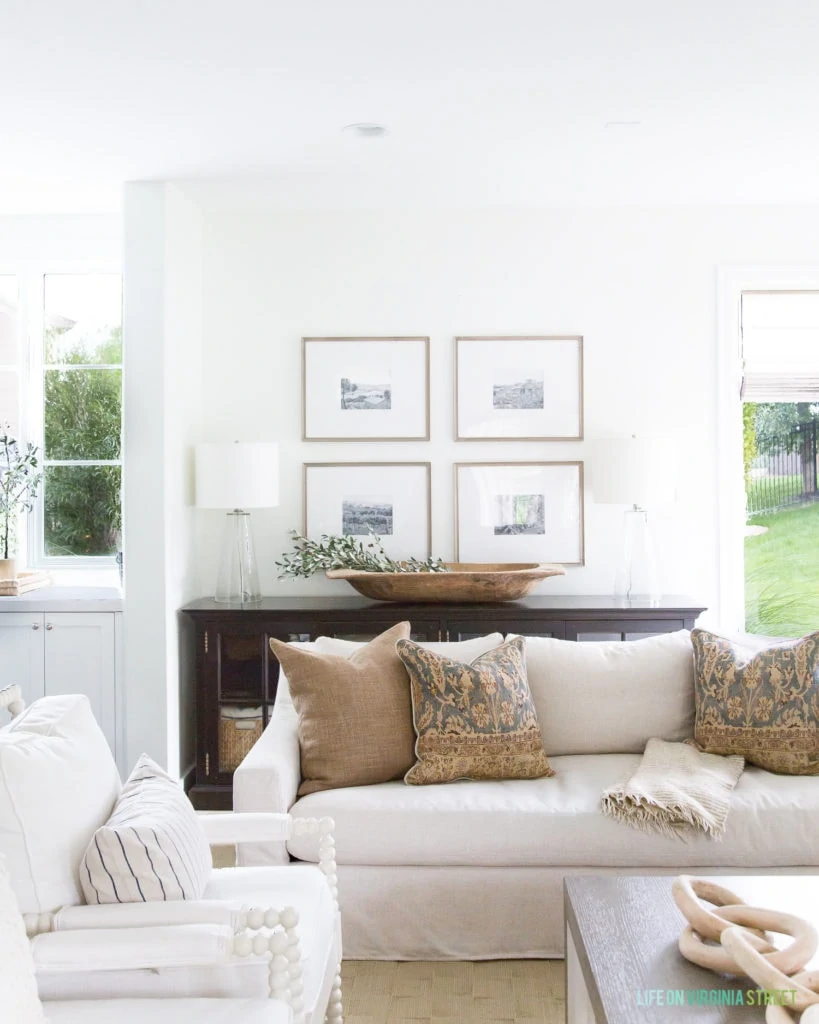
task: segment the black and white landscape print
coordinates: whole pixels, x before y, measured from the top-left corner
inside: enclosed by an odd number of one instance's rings
[[[380,498],[364,498],[354,497],[343,499],[342,504],[342,534],[346,536],[366,536],[371,532],[381,537],[393,535],[393,505],[391,501]]]
[[[531,534],[545,534],[545,494],[504,494],[495,496],[494,525],[493,531],[495,536]]]
[[[501,410],[542,410],[544,406],[544,379],[542,370],[496,369],[493,375],[493,408]]]
[[[342,410],[391,410],[391,384],[389,379],[381,383],[372,383],[342,376],[340,383],[340,406]]]

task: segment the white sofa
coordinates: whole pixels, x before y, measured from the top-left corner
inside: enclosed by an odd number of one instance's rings
[[[819,866],[819,778],[781,776],[748,766],[734,793],[725,836],[720,842],[701,837],[685,841],[642,832],[602,815],[599,801],[604,790],[632,772],[649,737],[680,740],[692,734],[694,709],[691,635],[681,632],[624,643],[578,643],[540,638],[527,639],[527,669],[547,752],[557,775],[542,780],[466,782],[418,787],[395,782],[296,796],[300,778],[296,712],[282,680],[270,724],[234,775],[234,809],[240,811],[266,810],[289,811],[295,816],[331,816],[335,819],[340,899],[347,957],[354,959],[457,959],[562,957],[564,950],[562,879],[580,873],[813,873]],[[285,843],[243,846],[238,853],[243,864],[279,864],[291,858],[315,862],[318,852],[309,837]],[[450,655],[458,658],[458,645],[450,645]]]

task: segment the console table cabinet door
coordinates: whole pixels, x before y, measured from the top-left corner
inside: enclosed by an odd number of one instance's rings
[[[358,642],[367,642],[402,621],[409,620],[412,628],[411,638],[418,642],[442,641],[446,639],[444,623],[440,619],[416,618],[404,608],[398,613],[375,616],[369,615],[354,622],[347,622],[335,620],[328,620],[317,623],[312,632],[311,638],[326,636]]]
[[[42,612],[3,612],[0,616],[0,688],[13,684],[20,685],[24,701],[29,704],[45,695],[44,666],[44,621]]]
[[[500,610],[488,615],[484,621],[473,618],[451,618],[444,622],[442,639],[451,642],[457,642],[485,636],[492,633],[499,632],[505,635],[511,633],[530,636],[563,639],[565,634],[565,622],[561,619],[545,621],[540,617],[529,625],[517,615],[509,616],[508,612]]]
[[[637,619],[625,621],[621,619],[609,619],[567,620],[565,639],[582,642],[630,641],[677,631],[686,628],[691,629],[693,624],[687,625],[687,619],[681,618]]]

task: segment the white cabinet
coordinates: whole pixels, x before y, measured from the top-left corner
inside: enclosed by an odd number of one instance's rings
[[[0,615],[0,688],[16,683],[21,686],[24,699],[27,705],[45,694],[44,615],[40,612],[10,612]]]
[[[115,756],[118,752],[117,679],[118,612],[21,612],[0,612],[0,686],[20,683],[26,704],[42,696],[79,693],[85,694]]]

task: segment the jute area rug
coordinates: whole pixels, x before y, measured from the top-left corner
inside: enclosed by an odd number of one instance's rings
[[[519,1024],[563,1024],[565,1017],[564,961],[546,960],[528,961],[506,960],[481,962],[411,962],[345,961],[342,970],[345,1024],[485,1024],[489,1022],[515,1022]]]

